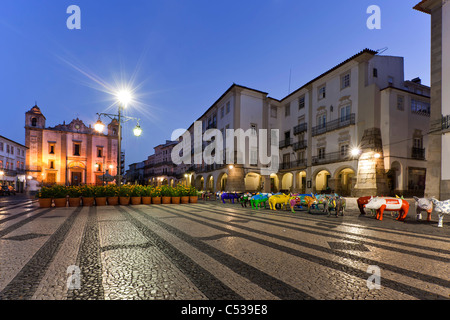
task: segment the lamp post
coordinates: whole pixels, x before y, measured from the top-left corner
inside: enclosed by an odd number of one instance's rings
[[[142,130],[139,125],[139,121],[140,119],[132,117],[124,116],[122,113],[123,109],[127,107],[128,103],[132,100],[131,92],[124,90],[117,93],[116,97],[118,101],[118,114],[96,113],[98,115],[98,119],[93,128],[98,132],[103,132],[105,125],[101,121],[101,116],[105,116],[111,119],[118,119],[118,144],[117,167],[117,185],[121,185],[122,178],[121,171],[121,152],[122,128],[122,124],[131,120],[137,120],[137,125],[133,130],[134,136],[141,136]]]

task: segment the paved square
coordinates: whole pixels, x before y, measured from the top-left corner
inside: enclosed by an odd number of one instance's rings
[[[0,299],[96,299],[223,300],[361,299],[450,299],[450,227],[447,221],[443,228],[438,228],[435,214],[432,222],[416,222],[411,212],[405,222],[399,222],[387,214],[382,222],[376,221],[373,216],[360,217],[356,210],[351,210],[343,217],[329,217],[315,210],[312,215],[300,210],[294,214],[288,211],[253,210],[239,205],[210,201],[189,204],[51,208],[47,209],[39,208],[36,201],[0,202]],[[380,272],[380,289],[369,289],[367,279],[373,279],[368,266],[376,266]]]

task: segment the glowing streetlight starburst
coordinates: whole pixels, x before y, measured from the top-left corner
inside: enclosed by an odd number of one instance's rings
[[[128,105],[133,99],[131,91],[127,89],[121,89],[121,90],[117,92],[116,97],[119,103],[122,104],[123,107],[127,107]]]

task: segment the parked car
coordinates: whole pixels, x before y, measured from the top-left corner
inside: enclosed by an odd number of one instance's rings
[[[4,196],[9,195],[15,195],[16,193],[15,189],[12,186],[2,185],[0,191],[0,195]]]

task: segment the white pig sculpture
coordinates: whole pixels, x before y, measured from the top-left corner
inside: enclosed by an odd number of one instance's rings
[[[409,209],[409,203],[404,200],[399,198],[385,197],[375,197],[370,200],[364,207],[370,209],[376,210],[376,219],[382,221],[383,217],[383,211],[398,211],[399,215],[396,220],[401,221],[405,219]]]
[[[442,201],[438,201],[437,199],[433,198],[430,200],[433,202],[434,206],[434,212],[435,210],[438,214],[439,219],[438,226],[439,227],[443,227],[443,220],[444,214],[446,214],[450,215],[450,200]]]

